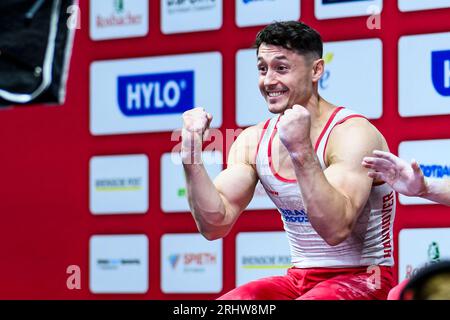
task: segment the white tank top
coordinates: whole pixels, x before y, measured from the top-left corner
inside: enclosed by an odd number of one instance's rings
[[[296,180],[285,179],[276,173],[271,162],[272,140],[276,132],[276,125],[280,117],[277,116],[266,121],[256,154],[256,169],[262,185],[280,213],[288,239],[291,253],[292,264],[299,268],[332,267],[340,268],[375,265],[393,266],[393,225],[395,214],[396,196],[392,188],[386,183],[372,187],[368,201],[358,219],[350,236],[343,242],[335,246],[328,245],[321,236],[317,233],[309,222],[307,213],[303,203],[299,186]],[[340,107],[334,111],[323,130],[315,146],[315,150],[323,170],[325,170],[325,150],[329,136],[334,127],[353,117],[364,117],[350,110]]]

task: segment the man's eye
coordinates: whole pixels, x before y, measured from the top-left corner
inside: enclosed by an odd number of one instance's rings
[[[258,71],[262,72],[266,72],[267,68],[263,66],[258,66]]]
[[[279,65],[278,70],[283,71],[287,70],[287,67],[285,66],[280,66]]]

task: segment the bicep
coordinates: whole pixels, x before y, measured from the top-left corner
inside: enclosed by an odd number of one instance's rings
[[[247,206],[250,202],[254,193],[257,181],[257,175],[251,165],[242,163],[238,163],[230,166],[219,174],[214,181],[215,186],[223,200],[225,206],[228,223],[232,223]]]
[[[369,197],[372,184],[372,180],[367,175],[366,171],[350,165],[344,162],[332,164],[324,171],[324,173],[329,183],[343,196],[348,200],[352,210],[350,211],[355,217],[364,207]]]
[[[324,172],[327,179],[332,186],[348,199],[352,206],[355,215],[361,211],[368,199],[372,186],[373,180],[367,176],[368,169],[364,168],[361,164],[364,157],[370,155],[374,149],[383,148],[383,139],[380,133],[368,123],[361,123],[362,120],[358,120],[360,123],[349,124],[348,126],[343,126],[337,130],[329,156],[329,166]]]
[[[247,206],[251,200],[253,196],[258,179],[255,168],[251,165],[254,153],[256,149],[255,141],[258,141],[258,127],[249,127],[243,131],[232,145],[229,151],[227,168],[218,175],[214,181],[214,184],[220,195],[225,206],[227,223],[228,224],[232,223]]]

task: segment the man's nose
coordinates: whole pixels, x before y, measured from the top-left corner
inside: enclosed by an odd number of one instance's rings
[[[268,70],[264,79],[264,86],[269,87],[276,84],[277,83],[277,79],[275,73],[273,71],[269,70]]]

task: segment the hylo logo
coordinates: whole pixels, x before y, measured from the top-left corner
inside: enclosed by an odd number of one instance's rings
[[[182,113],[187,110],[191,109],[194,105],[194,71],[180,72],[126,76],[118,76],[118,101],[121,112],[127,116],[135,116]]]
[[[432,52],[432,81],[435,89],[440,95],[445,96],[450,96],[450,50],[446,50],[444,51],[436,51]]]

